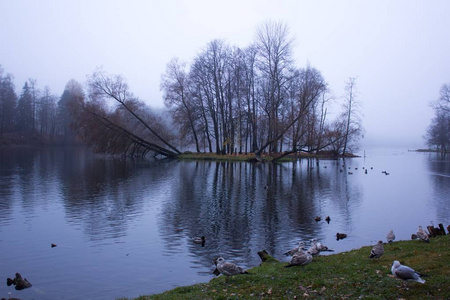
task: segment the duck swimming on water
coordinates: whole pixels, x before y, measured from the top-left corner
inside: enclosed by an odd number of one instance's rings
[[[204,244],[206,240],[205,236],[201,236],[203,237],[193,237],[192,239],[194,243],[199,244]]]
[[[337,241],[338,240],[343,239],[347,237],[347,234],[343,233],[337,233],[336,236]]]

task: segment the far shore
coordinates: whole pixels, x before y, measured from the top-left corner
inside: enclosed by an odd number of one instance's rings
[[[419,152],[428,152],[437,153],[441,153],[445,154],[446,153],[450,153],[450,150],[447,150],[443,151],[445,150],[433,149],[417,149],[415,150],[410,150],[408,151]]]
[[[285,152],[275,153],[263,153],[260,157],[256,157],[255,153],[245,153],[221,154],[205,152],[199,153],[187,151],[178,156],[177,159],[186,160],[200,160],[223,161],[240,161],[255,162],[259,161],[263,162],[276,161],[282,162],[291,161],[304,158],[331,159],[345,158],[360,157],[352,153],[338,154],[332,151],[326,151],[312,152],[300,151],[283,156]],[[29,147],[38,148],[42,148],[67,145],[70,146],[74,145],[79,146],[83,144],[79,141],[73,140],[73,138],[69,144],[61,136],[53,138],[40,136],[36,133],[8,134],[4,133],[0,138],[0,148]],[[118,153],[116,156],[121,157]]]

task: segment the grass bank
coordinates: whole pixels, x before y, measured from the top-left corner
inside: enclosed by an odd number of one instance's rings
[[[236,276],[226,284],[224,276],[220,276],[207,283],[183,287],[179,287],[161,294],[138,297],[137,300],[152,299],[296,299],[300,298],[317,299],[353,299],[357,298],[378,299],[450,299],[450,235],[433,238],[428,244],[418,240],[402,241],[384,245],[385,253],[380,259],[369,259],[371,246],[332,255],[314,257],[313,262],[306,266],[285,268],[286,263],[281,263],[275,260],[269,260],[247,271],[252,274]],[[427,275],[425,284],[413,282],[408,282],[405,289],[402,281],[393,277],[390,273],[391,266],[394,260],[399,260],[402,264],[407,265],[419,272]]]

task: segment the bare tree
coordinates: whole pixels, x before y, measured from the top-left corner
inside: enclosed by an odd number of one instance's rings
[[[344,143],[342,153],[344,156],[347,151],[350,142],[354,142],[356,146],[356,144],[359,139],[362,135],[362,131],[363,131],[359,117],[359,113],[358,108],[359,104],[356,98],[357,94],[356,85],[356,77],[350,77],[346,84],[345,90],[346,92],[345,97],[345,101],[343,104],[343,112],[341,116],[345,121],[345,126]]]
[[[432,103],[432,107],[438,110],[444,111],[450,113],[450,84],[443,84],[440,90],[440,97],[436,102]]]
[[[230,74],[227,70],[230,56],[230,50],[223,40],[212,40],[207,46],[195,59],[191,69],[190,76],[193,86],[193,91],[198,102],[198,106],[201,110],[203,122],[203,126],[206,131],[206,135],[209,143],[215,142],[215,150],[217,154],[225,153],[230,151],[232,147],[232,142],[230,136],[230,123],[232,119],[232,111],[230,111],[230,103],[231,99],[226,95],[227,87],[230,83]]]
[[[185,69],[186,63],[181,63],[175,58],[169,62],[166,68],[166,73],[162,75],[160,88],[163,90],[163,96],[166,106],[171,110],[173,118],[180,124],[180,128],[182,132],[187,132],[187,127],[194,140],[197,152],[200,152],[200,148],[197,130],[197,126],[198,114],[196,113],[197,109],[191,95],[190,89],[189,76]]]
[[[296,70],[293,74],[289,87],[289,102],[286,106],[289,111],[288,117],[284,123],[278,139],[286,132],[290,131],[291,150],[285,151],[283,155],[278,157],[278,159],[284,156],[301,150],[305,147],[308,147],[307,151],[311,152],[316,149],[316,137],[317,131],[316,127],[320,126],[316,112],[316,108],[322,95],[327,91],[327,85],[320,72],[316,69],[309,66],[305,69]]]
[[[293,39],[289,37],[289,30],[286,24],[279,22],[273,22],[269,21],[264,23],[257,29],[256,36],[256,43],[258,66],[262,90],[262,97],[260,104],[267,116],[268,120],[268,124],[267,139],[268,145],[263,148],[270,146],[270,151],[278,152],[278,142],[281,137],[279,133],[281,129],[279,119],[280,109],[285,98],[286,86],[289,79],[288,72],[292,64],[292,47]]]

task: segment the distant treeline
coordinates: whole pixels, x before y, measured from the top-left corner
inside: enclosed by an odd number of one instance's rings
[[[162,75],[161,86],[167,111],[162,114],[156,114],[144,103],[134,96],[121,76],[107,74],[101,68],[88,77],[86,94],[79,83],[72,81],[68,83],[63,94],[58,101],[47,89],[37,94],[34,81],[27,82],[18,101],[11,97],[10,111],[14,111],[13,126],[4,130],[34,130],[48,134],[66,134],[65,130],[74,129],[80,138],[100,151],[128,155],[144,155],[149,152],[174,157],[186,150],[226,154],[254,152],[258,155],[264,152],[289,154],[301,151],[311,152],[328,151],[338,155],[355,150],[363,133],[358,113],[356,78],[349,78],[345,86],[345,96],[340,99],[340,112],[334,112],[333,120],[329,120],[329,107],[336,104],[320,71],[308,65],[303,68],[295,67],[292,55],[292,39],[285,24],[268,22],[257,28],[255,42],[244,49],[229,45],[223,40],[213,40],[206,45],[188,66],[175,58],[168,63],[166,72]],[[2,83],[12,82],[10,75],[2,76]]]
[[[435,148],[442,152],[449,152],[450,148],[450,84],[443,84],[440,90],[440,96],[438,100],[432,102],[430,106],[434,109],[435,117],[431,121],[431,123],[428,128],[425,138],[429,147]]]
[[[48,143],[55,143],[57,139],[59,143],[73,143],[75,140],[75,132],[70,128],[71,120],[71,114],[67,105],[71,100],[71,85],[76,84],[75,82],[69,82],[62,96],[57,96],[52,94],[49,88],[45,86],[42,90],[37,87],[37,81],[34,79],[30,79],[24,83],[23,87],[19,95],[16,95],[14,80],[13,74],[5,73],[0,64],[0,137],[7,135],[12,138],[15,135],[29,137],[33,134],[36,134]],[[27,144],[27,141],[20,142]]]

